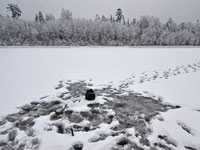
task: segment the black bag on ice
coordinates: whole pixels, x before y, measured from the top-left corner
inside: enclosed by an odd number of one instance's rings
[[[86,91],[85,98],[87,100],[94,100],[95,98],[95,94],[93,89],[90,89]]]

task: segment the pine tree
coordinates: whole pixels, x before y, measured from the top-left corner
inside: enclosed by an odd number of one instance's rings
[[[42,12],[40,10],[38,13],[38,18],[39,22],[44,22],[44,18]]]
[[[35,22],[38,22],[39,21],[38,16],[36,13],[35,18]]]
[[[116,17],[116,21],[118,22],[122,22],[123,20],[123,24],[125,22],[124,15],[123,17],[122,10],[120,9],[121,8],[117,9],[117,11],[115,15]]]
[[[9,2],[8,7],[5,7],[9,10],[7,11],[11,11],[12,15],[12,18],[19,18],[21,16],[22,12],[18,6],[19,5],[15,4],[10,3]]]

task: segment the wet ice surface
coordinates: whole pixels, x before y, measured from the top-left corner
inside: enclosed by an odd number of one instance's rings
[[[18,148],[25,149],[55,149],[55,145],[59,145],[60,149],[64,148],[73,149],[72,143],[81,141],[83,145],[84,149],[94,148],[97,149],[132,149],[130,148],[139,149],[163,149],[177,149],[182,148],[179,142],[172,137],[161,132],[156,132],[152,123],[157,121],[163,123],[165,122],[165,118],[161,114],[169,111],[182,109],[181,106],[168,104],[164,103],[161,99],[140,95],[142,94],[130,91],[123,87],[113,88],[112,85],[94,86],[91,82],[83,81],[69,81],[62,80],[55,88],[55,95],[44,97],[37,101],[34,101],[21,107],[18,112],[6,116],[2,118],[0,131],[1,133],[1,146],[4,147],[9,146],[16,149]],[[180,119],[176,123],[182,131],[193,136],[197,136],[194,133],[195,130]],[[84,99],[85,90],[93,87],[97,96],[94,101],[88,101]],[[66,103],[70,107],[65,110],[63,115],[56,116],[54,111],[65,106]],[[192,143],[186,144],[185,147],[191,147],[195,149],[196,145],[191,145]],[[71,131],[72,127],[75,135],[73,137]],[[63,139],[66,138],[71,139],[67,141]],[[155,135],[157,138],[152,139]],[[105,145],[101,145],[103,141]],[[109,146],[105,146],[108,144],[112,144]],[[156,126],[159,123],[155,123]]]
[[[155,100],[149,97],[140,96],[130,91],[126,94],[124,89],[114,89],[109,86],[105,86],[104,88],[94,89],[98,97],[93,101],[88,101],[84,99],[83,95],[87,88],[91,88],[92,84],[84,81],[72,82],[64,81],[59,83],[55,90],[58,91],[57,96],[42,98],[41,100],[32,102],[21,107],[18,112],[4,117],[1,122],[1,134],[5,136],[1,138],[1,147],[10,146],[16,149],[18,148],[25,149],[38,149],[41,145],[41,149],[52,148],[47,146],[53,143],[47,143],[43,145],[44,138],[42,134],[61,134],[71,138],[71,128],[73,128],[75,136],[81,134],[89,134],[87,139],[88,144],[83,147],[89,147],[92,145],[99,145],[103,140],[107,141],[108,138],[112,137],[114,141],[118,138],[122,136],[124,137],[120,140],[127,140],[125,144],[127,148],[141,147],[129,138],[133,136],[140,137],[139,142],[142,145],[141,148],[144,146],[150,147],[150,143],[147,138],[151,131],[148,126],[152,118],[159,114],[159,112],[164,112],[170,109],[176,109],[176,106],[163,104],[161,101]],[[68,109],[60,116],[56,116],[54,111],[62,107],[66,104],[68,104]],[[127,135],[127,129],[129,129],[134,127],[135,135]],[[112,145],[116,147],[122,145],[114,142]],[[63,147],[69,147],[68,143],[62,143]],[[65,98],[67,94],[69,98]],[[24,136],[20,136],[23,132]],[[6,124],[11,124],[10,127]],[[55,145],[57,140],[55,138]]]

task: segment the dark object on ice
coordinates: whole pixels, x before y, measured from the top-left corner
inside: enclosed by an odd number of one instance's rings
[[[74,150],[82,150],[83,148],[83,143],[78,141],[79,142],[75,142],[73,145]]]
[[[64,126],[61,122],[61,124],[56,124],[57,129],[57,133],[64,134]]]
[[[88,132],[90,129],[90,127],[89,126],[85,126],[84,129],[84,131]]]
[[[117,143],[117,145],[119,145],[123,146],[129,143],[129,142],[128,138],[124,137],[120,139]]]
[[[71,131],[72,136],[74,136],[74,133],[73,128],[70,129]]]
[[[196,150],[198,149],[188,146],[184,146],[186,149],[191,150]]]
[[[174,107],[178,108],[177,109],[182,107],[178,105]]]
[[[64,108],[56,110],[55,113],[57,116],[63,114],[65,109],[66,109],[67,105],[67,103]]]
[[[85,98],[87,100],[94,100],[95,98],[95,94],[93,89],[90,89],[86,91]]]

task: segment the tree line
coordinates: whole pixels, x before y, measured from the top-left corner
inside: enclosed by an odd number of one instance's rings
[[[29,21],[20,19],[22,12],[19,7],[15,4],[8,4],[7,9],[11,12],[11,16],[6,16],[0,15],[0,45],[3,46],[93,46],[91,45],[98,46],[154,46],[152,45],[166,46],[181,45],[179,46],[189,45],[193,45],[195,46],[200,45],[200,24],[198,20],[194,23],[190,22],[185,23],[183,22],[179,24],[175,23],[171,17],[165,22],[167,23],[162,23],[159,18],[151,16],[143,16],[138,19],[133,18],[132,20],[126,20],[121,9],[117,9],[114,16],[110,16],[108,17],[104,16],[96,15],[94,19],[86,19],[74,18],[72,12],[66,9],[62,9],[61,13],[59,18],[55,18],[54,14],[49,14],[43,15],[41,11],[38,12],[33,20],[34,21]]]

